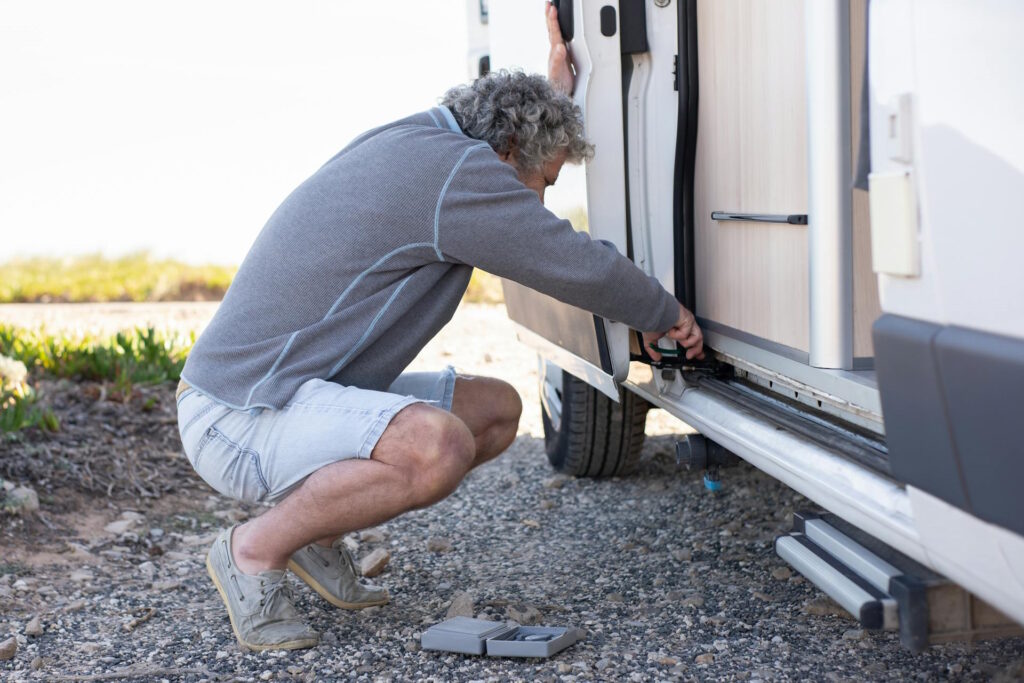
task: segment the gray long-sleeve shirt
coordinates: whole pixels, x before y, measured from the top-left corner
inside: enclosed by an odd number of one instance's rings
[[[467,286],[473,266],[519,282],[558,299],[642,330],[666,331],[676,320],[679,306],[672,295],[610,247],[574,230],[568,221],[553,216],[487,144],[463,135],[446,108],[435,108],[373,130],[357,138],[291,193],[268,221],[248,253],[214,317],[193,348],[182,373],[187,383],[233,408],[282,407],[306,380],[318,378],[370,389],[385,390],[453,314]]]

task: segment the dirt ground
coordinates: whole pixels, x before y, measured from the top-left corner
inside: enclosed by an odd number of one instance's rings
[[[334,610],[295,579],[298,606],[321,634],[321,645],[308,651],[257,654],[242,651],[235,642],[222,605],[202,566],[206,550],[218,530],[264,510],[218,497],[193,472],[179,450],[172,385],[137,389],[127,400],[113,400],[104,385],[58,382],[41,388],[63,423],[58,434],[29,433],[0,442],[0,476],[36,489],[42,506],[37,515],[0,517],[0,641],[13,636],[18,652],[0,664],[0,680],[303,680],[526,680],[1017,680],[1024,676],[1024,639],[944,645],[913,656],[900,648],[894,633],[869,633],[775,556],[771,540],[788,527],[793,510],[808,504],[801,496],[746,465],[726,472],[722,494],[705,492],[698,475],[677,471],[671,454],[674,441],[687,427],[660,411],[650,413],[643,465],[634,477],[599,482],[555,477],[547,466],[537,397],[535,356],[517,342],[501,306],[467,305],[413,363],[414,371],[453,364],[462,372],[500,376],[515,385],[526,405],[517,441],[504,456],[472,473],[453,497],[348,539],[357,557],[385,549],[391,559],[377,580],[391,591],[391,604],[356,613]],[[453,613],[581,628],[584,640],[550,660],[512,660],[433,653],[419,649],[421,630]],[[208,304],[117,306],[103,309],[0,306],[2,319],[24,325],[45,316],[50,326],[111,330],[139,321],[178,330],[200,329],[214,309]]]

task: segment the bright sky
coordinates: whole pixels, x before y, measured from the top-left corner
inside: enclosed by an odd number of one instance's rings
[[[143,249],[193,262],[238,263],[272,211],[293,188],[361,131],[433,105],[446,88],[469,78],[467,8],[477,0],[393,0],[387,3],[340,0],[182,0],[158,2],[147,0],[0,0],[0,260],[28,254],[60,255],[100,251],[113,255]],[[538,64],[544,65],[542,11],[538,0],[537,19]]]

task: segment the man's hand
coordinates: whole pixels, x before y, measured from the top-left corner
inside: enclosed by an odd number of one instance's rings
[[[667,332],[643,332],[642,337],[646,352],[657,362],[663,356],[649,345],[663,337],[668,337],[680,343],[686,350],[685,356],[687,360],[704,358],[702,333],[692,313],[680,304],[678,320]]]
[[[545,7],[547,25],[550,47],[548,69],[548,80],[555,89],[571,97],[574,85],[574,75],[567,46],[562,37],[558,21],[557,8],[549,1]]]

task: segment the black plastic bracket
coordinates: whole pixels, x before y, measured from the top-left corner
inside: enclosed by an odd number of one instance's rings
[[[619,0],[619,7],[620,49],[622,54],[640,54],[648,51],[647,28],[645,4],[644,0]]]
[[[564,41],[568,42],[572,41],[574,34],[573,0],[551,0],[557,11],[560,30]]]

